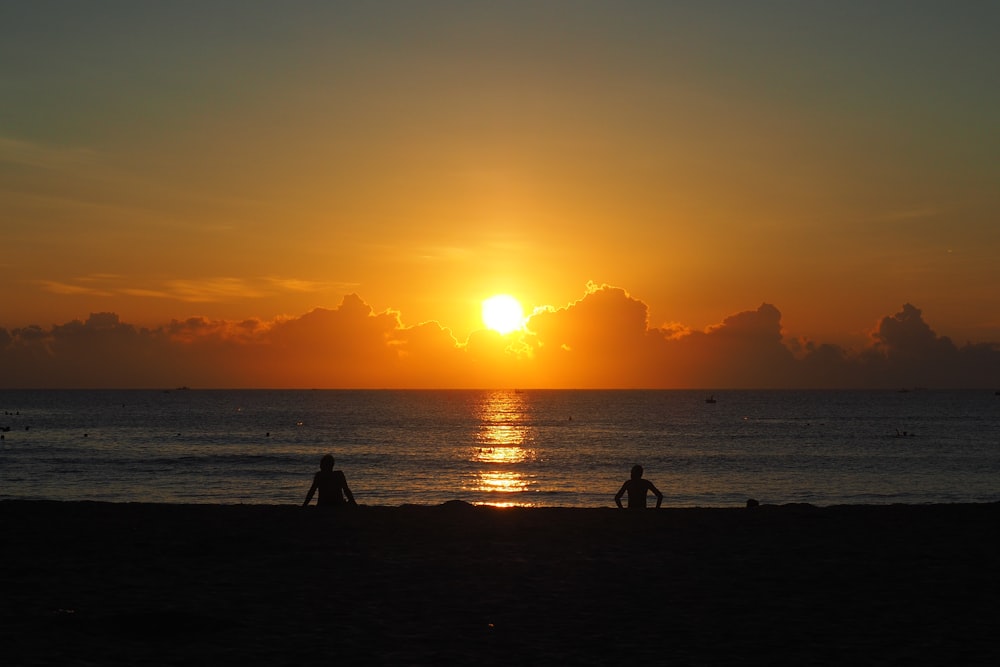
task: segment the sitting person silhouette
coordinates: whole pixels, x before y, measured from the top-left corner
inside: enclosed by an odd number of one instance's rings
[[[631,478],[625,482],[615,496],[614,500],[618,508],[623,508],[621,498],[627,491],[628,495],[628,509],[646,509],[647,491],[651,491],[656,497],[656,508],[660,508],[664,495],[649,481],[642,477],[644,471],[642,465],[635,465],[631,470]]]
[[[345,475],[342,471],[333,469],[335,461],[333,455],[327,454],[322,457],[319,470],[315,476],[302,507],[308,506],[316,491],[320,491],[317,502],[317,507],[334,507],[346,504],[356,506],[356,502],[351,491],[348,486]]]

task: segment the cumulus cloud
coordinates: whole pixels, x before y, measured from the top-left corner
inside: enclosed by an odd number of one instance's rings
[[[890,357],[904,356],[917,358],[930,355],[949,354],[955,352],[955,347],[948,338],[939,338],[922,318],[922,312],[910,304],[904,304],[902,310],[895,315],[884,317],[879,323],[872,335],[876,348],[880,348]]]
[[[866,369],[869,373],[876,372],[882,377],[902,386],[940,385],[957,386],[978,379],[976,386],[988,386],[990,382],[996,382],[1000,368],[996,360],[1000,353],[1000,344],[987,344],[956,346],[947,336],[938,336],[922,318],[922,311],[910,304],[905,304],[900,312],[881,319],[871,334],[872,346],[864,355]]]
[[[1000,345],[994,343],[959,346],[935,333],[912,304],[874,323],[868,346],[855,352],[817,341],[784,339],[779,308],[767,303],[726,317],[700,332],[677,324],[651,328],[646,304],[618,286],[589,284],[581,298],[565,306],[540,308],[529,317],[524,331],[504,336],[490,330],[476,331],[463,342],[435,321],[406,327],[397,311],[375,312],[358,294],[347,294],[336,308],[317,308],[300,316],[270,320],[175,320],[155,328],[140,328],[124,322],[114,313],[98,313],[47,329],[34,326],[0,331],[0,359],[3,387],[168,387],[184,385],[203,387],[459,388],[476,387],[631,388],[812,388],[991,387],[1000,375]]]

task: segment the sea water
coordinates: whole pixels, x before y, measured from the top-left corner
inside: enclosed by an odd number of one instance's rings
[[[854,504],[1000,502],[1000,396],[980,391],[724,391],[710,397],[695,391],[485,391],[180,390],[108,391],[0,391],[0,498],[127,502],[301,504],[322,454],[333,453],[359,502],[367,505],[437,504],[452,500],[510,506],[608,507],[633,464],[640,463],[669,506],[737,507],[752,497],[763,503]]]

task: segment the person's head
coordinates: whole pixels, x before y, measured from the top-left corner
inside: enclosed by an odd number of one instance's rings
[[[632,467],[631,472],[631,479],[638,479],[642,478],[644,470],[641,465],[636,464]]]
[[[333,456],[328,453],[321,458],[320,466],[321,470],[332,470],[334,466],[335,460]]]

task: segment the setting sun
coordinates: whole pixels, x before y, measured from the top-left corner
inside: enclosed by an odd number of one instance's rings
[[[524,322],[524,313],[521,304],[512,296],[504,294],[491,297],[482,302],[482,318],[485,325],[490,329],[503,335],[521,328]]]

